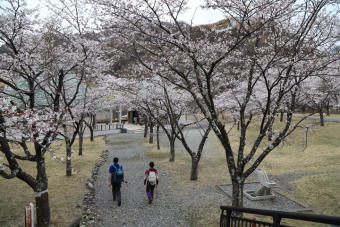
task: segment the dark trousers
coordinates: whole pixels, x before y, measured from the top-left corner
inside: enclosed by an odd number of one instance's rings
[[[116,201],[121,201],[121,183],[112,183],[112,191],[113,199],[114,201],[118,200]]]
[[[153,198],[154,190],[154,189],[156,185],[152,185],[148,182],[147,181],[146,192],[149,199]]]

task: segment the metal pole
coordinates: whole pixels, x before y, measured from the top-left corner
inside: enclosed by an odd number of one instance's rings
[[[109,117],[110,121],[110,124],[112,124],[113,118],[113,110],[114,109],[110,108],[110,119]]]
[[[122,107],[123,106],[119,105],[119,125],[121,125],[122,113]]]

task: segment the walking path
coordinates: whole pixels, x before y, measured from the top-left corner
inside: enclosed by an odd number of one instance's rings
[[[336,122],[340,123],[340,118],[334,117],[326,117],[328,116],[324,117],[324,121],[327,122]],[[310,116],[308,117],[307,118],[307,119],[312,120],[320,121],[320,117],[314,116]]]
[[[95,205],[97,213],[101,215],[101,220],[97,222],[97,226],[189,226],[184,217],[180,198],[175,196],[171,183],[171,179],[160,170],[160,185],[156,192],[155,199],[152,205],[148,204],[143,182],[144,172],[147,167],[148,161],[144,155],[143,141],[140,138],[140,134],[116,134],[107,138],[107,143],[111,145],[108,159],[105,163],[99,170],[97,179],[95,183]],[[108,170],[114,156],[120,157],[120,162],[123,166],[125,175],[125,179],[128,183],[122,185],[122,204],[119,208],[116,202],[113,202],[111,189],[108,185]]]
[[[121,130],[119,129],[112,129],[110,130],[95,130],[93,133],[94,136],[99,136],[117,134],[121,132]],[[143,132],[144,132],[143,126],[126,123],[125,125],[124,123],[124,128],[128,130],[128,132],[136,133]],[[83,136],[84,138],[88,138],[91,136],[88,128],[86,128]],[[7,138],[12,138],[21,139],[22,136],[18,134],[16,134],[12,136],[7,136]],[[65,138],[59,135],[55,138],[58,139],[62,140]],[[78,134],[75,138],[79,138]],[[39,137],[42,138],[44,137]],[[105,125],[104,123],[103,125]]]
[[[184,193],[176,193],[176,184],[171,177],[164,172],[155,164],[159,172],[160,182],[155,194],[155,198],[152,204],[148,204],[148,202],[143,181],[145,169],[148,168],[149,160],[145,157],[144,152],[146,148],[143,145],[144,141],[141,134],[128,131],[128,133],[117,134],[106,137],[106,142],[108,146],[109,154],[107,160],[99,169],[95,185],[95,196],[94,207],[100,218],[96,220],[96,226],[105,227],[113,226],[150,227],[155,226],[167,227],[196,226],[196,221],[193,215],[197,208],[212,207],[216,207],[218,211],[219,206],[230,203],[230,199],[227,197],[213,185],[196,187]],[[113,202],[111,189],[108,185],[108,170],[114,157],[118,156],[124,169],[126,184],[122,184],[122,204],[119,208],[116,202]]]

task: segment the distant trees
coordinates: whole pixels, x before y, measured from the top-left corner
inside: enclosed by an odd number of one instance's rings
[[[340,86],[340,82],[339,78],[330,76],[322,76],[316,77],[309,78],[302,83],[302,94],[301,101],[306,105],[314,110],[319,114],[320,120],[320,125],[324,127],[324,112],[326,109],[329,114],[329,109],[331,104],[334,103],[334,98],[339,90]]]

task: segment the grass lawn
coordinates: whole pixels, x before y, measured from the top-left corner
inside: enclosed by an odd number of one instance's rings
[[[66,166],[65,162],[60,162],[53,160],[49,152],[46,153],[46,165],[49,187],[49,200],[51,212],[51,226],[67,226],[81,214],[82,210],[82,199],[87,190],[85,185],[92,172],[93,167],[106,147],[103,137],[96,137],[94,142],[90,142],[89,138],[84,139],[83,156],[78,156],[78,145],[76,140],[73,148],[74,152],[72,155],[72,164],[75,171],[72,177],[66,177]],[[0,204],[0,226],[23,226],[24,220],[24,207],[27,202],[35,202],[33,190],[21,180],[15,179],[7,180],[0,177],[0,193],[1,197]],[[52,149],[57,155],[57,157],[65,157],[65,146],[63,141],[57,141],[52,144]],[[21,161],[20,166],[26,171],[34,176],[36,175],[35,167],[34,163],[30,163]]]
[[[304,136],[303,129],[298,128],[287,140],[272,151],[261,164],[259,168],[264,168],[269,175],[283,176],[286,174],[305,174],[288,182],[294,188],[289,191],[279,191],[289,197],[313,209],[313,213],[317,214],[332,215],[340,215],[340,138],[340,123],[325,122],[325,126],[321,127],[314,121],[306,121],[301,125],[313,124],[312,130],[310,130],[308,138],[308,146],[304,148]],[[229,175],[224,155],[217,157],[211,157],[203,156],[200,162],[198,179],[197,183],[189,181],[190,175],[191,160],[188,154],[181,152],[176,152],[175,163],[169,163],[169,151],[164,149],[158,150],[153,146],[148,145],[149,149],[146,151],[146,155],[155,160],[162,170],[167,172],[174,177],[178,186],[178,190],[184,194],[194,188],[209,185],[213,187],[217,184],[225,184],[230,183]],[[198,220],[197,226],[219,226],[219,219],[220,211],[218,206],[214,204],[208,204],[204,207],[197,207],[189,211],[193,218]],[[247,141],[246,152],[250,150],[251,146],[257,136],[258,123],[251,125],[247,134]],[[235,151],[238,146],[239,133],[235,127],[230,133],[231,144]],[[225,154],[217,138],[213,136],[219,153]],[[287,222],[295,226],[307,227],[314,226],[309,223],[295,223]],[[274,128],[280,127],[281,123],[277,120]],[[263,149],[266,145],[262,143],[259,149]],[[339,117],[332,114],[331,117]],[[182,175],[183,170],[187,173]]]

